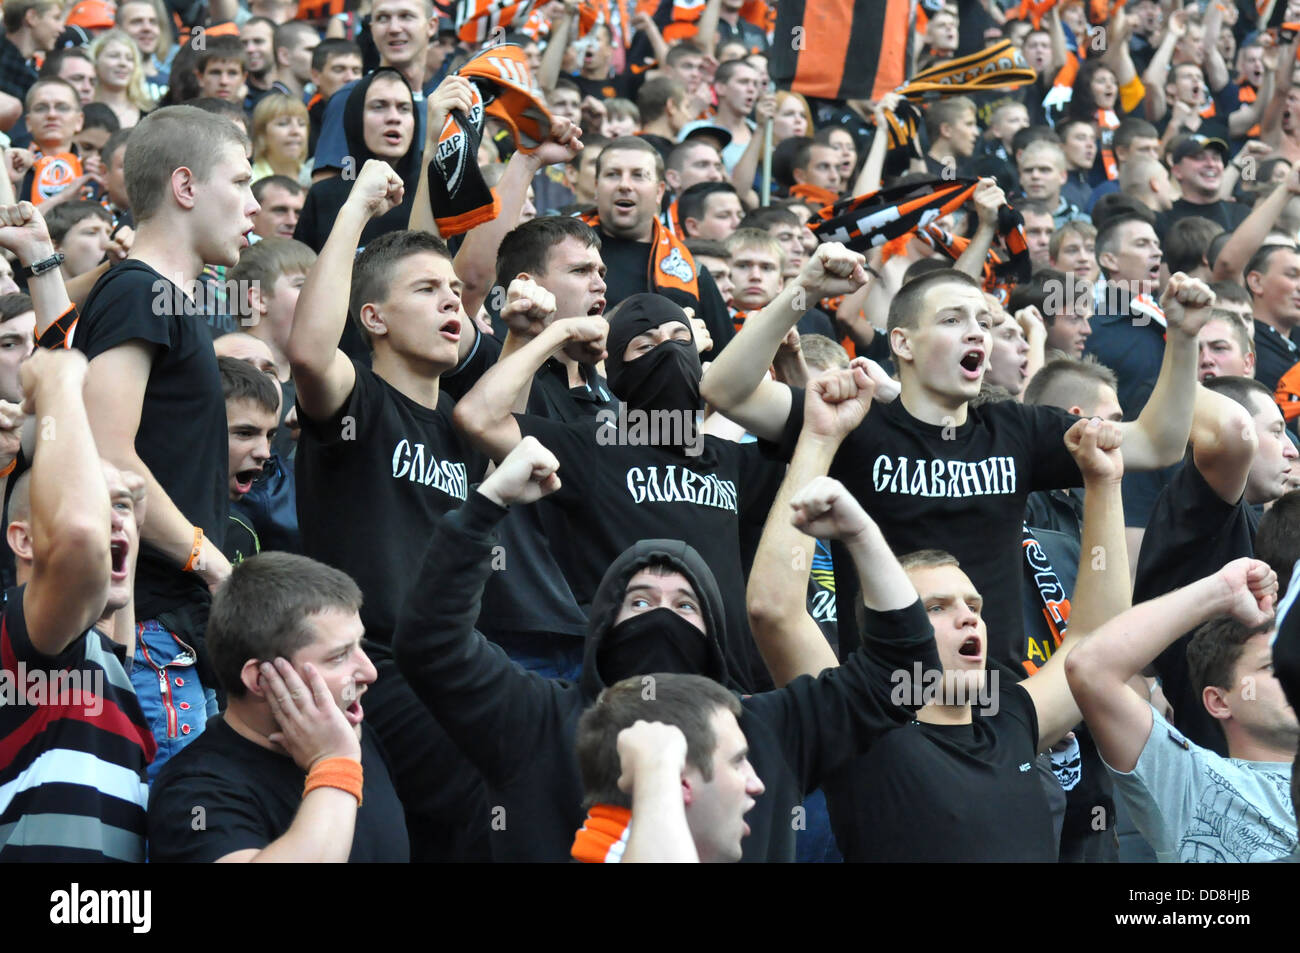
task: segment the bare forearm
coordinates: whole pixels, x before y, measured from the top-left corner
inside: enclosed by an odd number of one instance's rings
[[[697,863],[698,855],[686,817],[682,794],[680,773],[663,764],[639,768],[633,786],[633,813],[627,846],[622,859],[622,863]]]
[[[868,530],[853,539],[844,541],[857,571],[863,600],[866,606],[873,611],[892,611],[906,608],[914,604],[919,596],[876,524],[872,523]]]
[[[41,558],[47,558],[62,539],[74,544],[91,565],[102,554],[101,565],[107,557],[111,520],[103,473],[82,396],[83,372],[54,374],[37,384],[35,410],[38,423],[30,486],[30,505],[34,548]]]
[[[576,14],[572,17],[567,11],[552,24],[549,41],[539,66],[537,79],[540,87],[548,95],[553,93],[561,71],[564,55],[569,42],[570,25]]]
[[[1262,246],[1266,237],[1272,229],[1292,196],[1285,184],[1279,184],[1266,199],[1258,202],[1240,226],[1232,232],[1215,262],[1214,271],[1214,280],[1232,280],[1240,276],[1251,255]]]
[[[1162,366],[1151,396],[1135,423],[1145,435],[1154,457],[1152,461],[1132,461],[1125,455],[1126,464],[1135,463],[1142,468],[1154,468],[1171,465],[1181,459],[1186,447],[1192,424],[1197,384],[1196,375],[1197,353],[1196,340],[1171,327],[1167,334]]]
[[[1079,566],[1075,589],[1071,601],[1069,625],[1063,645],[1076,643],[1082,636],[1094,631],[1107,621],[1114,618],[1131,606],[1128,559],[1124,531],[1124,518],[1120,482],[1085,482],[1085,503]]]
[[[287,356],[297,372],[302,367],[323,374],[332,364],[346,323],[355,251],[367,219],[362,211],[345,202],[338,215],[325,245],[308,275],[295,308],[294,319],[287,349]]]
[[[346,863],[350,855],[354,837],[358,802],[352,794],[336,788],[321,787],[313,790],[304,798],[290,827],[282,836],[251,858],[251,862],[334,863]]]
[[[873,193],[880,189],[883,175],[883,168],[888,146],[888,129],[886,124],[879,124],[876,129],[863,167],[854,185],[853,195],[861,195]]]
[[[66,292],[72,303],[79,308],[83,307],[90,292],[99,279],[111,266],[109,262],[104,262],[91,271],[66,281],[65,286]]]
[[[468,314],[476,312],[485,299],[496,277],[495,265],[500,244],[506,233],[516,226],[532,179],[540,166],[521,152],[516,152],[511,158],[497,188],[500,210],[496,218],[469,231],[455,259],[455,270],[463,283],[462,302]]]
[[[699,20],[699,27],[695,39],[696,44],[707,55],[711,56],[715,53],[718,23],[720,18],[721,0],[708,0]]]
[[[724,412],[742,401],[756,389],[771,365],[782,341],[791,328],[795,326],[806,309],[798,306],[806,303],[808,296],[796,279],[790,282],[768,306],[746,320],[741,330],[711,364],[702,381],[703,396],[707,403]]]
[[[766,665],[778,689],[802,674],[815,675],[839,663],[807,610],[807,590],[816,541],[791,524],[791,502],[795,494],[818,477],[827,474],[838,445],[816,436],[805,428],[799,439],[786,474],[767,518],[749,577],[746,598],[752,633]]]
[[[28,292],[31,297],[36,320],[34,331],[35,338],[39,340],[52,323],[68,311],[71,303],[60,269],[54,268],[38,276],[34,276],[28,280]],[[48,245],[33,252],[33,260],[40,260],[53,254],[53,245]],[[19,262],[25,266],[30,266],[32,261]]]
[[[966,249],[957,260],[953,269],[982,281],[984,274],[984,267],[995,233],[995,229],[993,225],[981,222]]]

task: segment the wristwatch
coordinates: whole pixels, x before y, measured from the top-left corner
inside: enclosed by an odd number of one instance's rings
[[[16,277],[25,280],[45,273],[59,267],[64,261],[66,256],[62,253],[56,252],[48,257],[35,262],[28,266],[21,267],[16,273]]]

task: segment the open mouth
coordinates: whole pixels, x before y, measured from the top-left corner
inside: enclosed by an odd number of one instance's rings
[[[454,342],[458,342],[460,338],[461,323],[458,318],[452,318],[439,327],[439,333],[446,339]]]
[[[973,349],[964,354],[960,360],[960,365],[965,375],[970,379],[978,379],[982,371],[984,356],[983,350]]]
[[[129,552],[129,544],[123,536],[112,540],[110,544],[111,564],[111,576],[114,581],[120,581],[125,579],[127,574],[127,559]]]
[[[978,637],[970,636],[961,644],[959,651],[959,655],[970,658],[979,658],[981,654],[981,643]]]
[[[242,495],[249,493],[256,479],[262,474],[261,468],[254,468],[240,471],[235,474],[234,479],[237,491]]]
[[[1021,362],[1019,369],[1020,376],[1022,381],[1028,377],[1029,360],[1027,358]]]
[[[603,315],[606,305],[605,299],[601,298],[596,301],[589,309],[587,313],[588,316],[599,316]]]
[[[364,712],[360,700],[360,691],[357,697],[344,711],[345,716],[351,725],[355,726],[361,724],[364,718]]]
[[[614,208],[623,211],[632,211],[636,209],[637,203],[631,199],[616,199],[613,204]]]
[[[391,144],[396,145],[400,145],[402,140],[402,133],[398,130],[388,130],[383,135],[384,139]]]

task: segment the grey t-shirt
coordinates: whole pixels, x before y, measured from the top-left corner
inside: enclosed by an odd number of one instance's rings
[[[1153,848],[1160,862],[1268,862],[1285,858],[1297,849],[1297,827],[1290,797],[1292,764],[1228,759],[1188,741],[1152,707],[1153,727],[1133,772],[1124,773],[1107,766],[1140,832]]]

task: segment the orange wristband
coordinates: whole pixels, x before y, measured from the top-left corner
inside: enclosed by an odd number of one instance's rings
[[[353,795],[358,803],[358,807],[362,805],[363,775],[361,762],[345,757],[335,757],[322,760],[313,766],[307,777],[303,794],[304,799],[312,790],[323,787],[337,788]]]
[[[202,527],[194,526],[194,537],[192,549],[190,556],[183,568],[184,572],[194,571],[196,562],[200,557],[204,535]]]
[[[17,456],[6,466],[2,469],[0,469],[0,479],[7,477],[15,470],[17,461]]]

